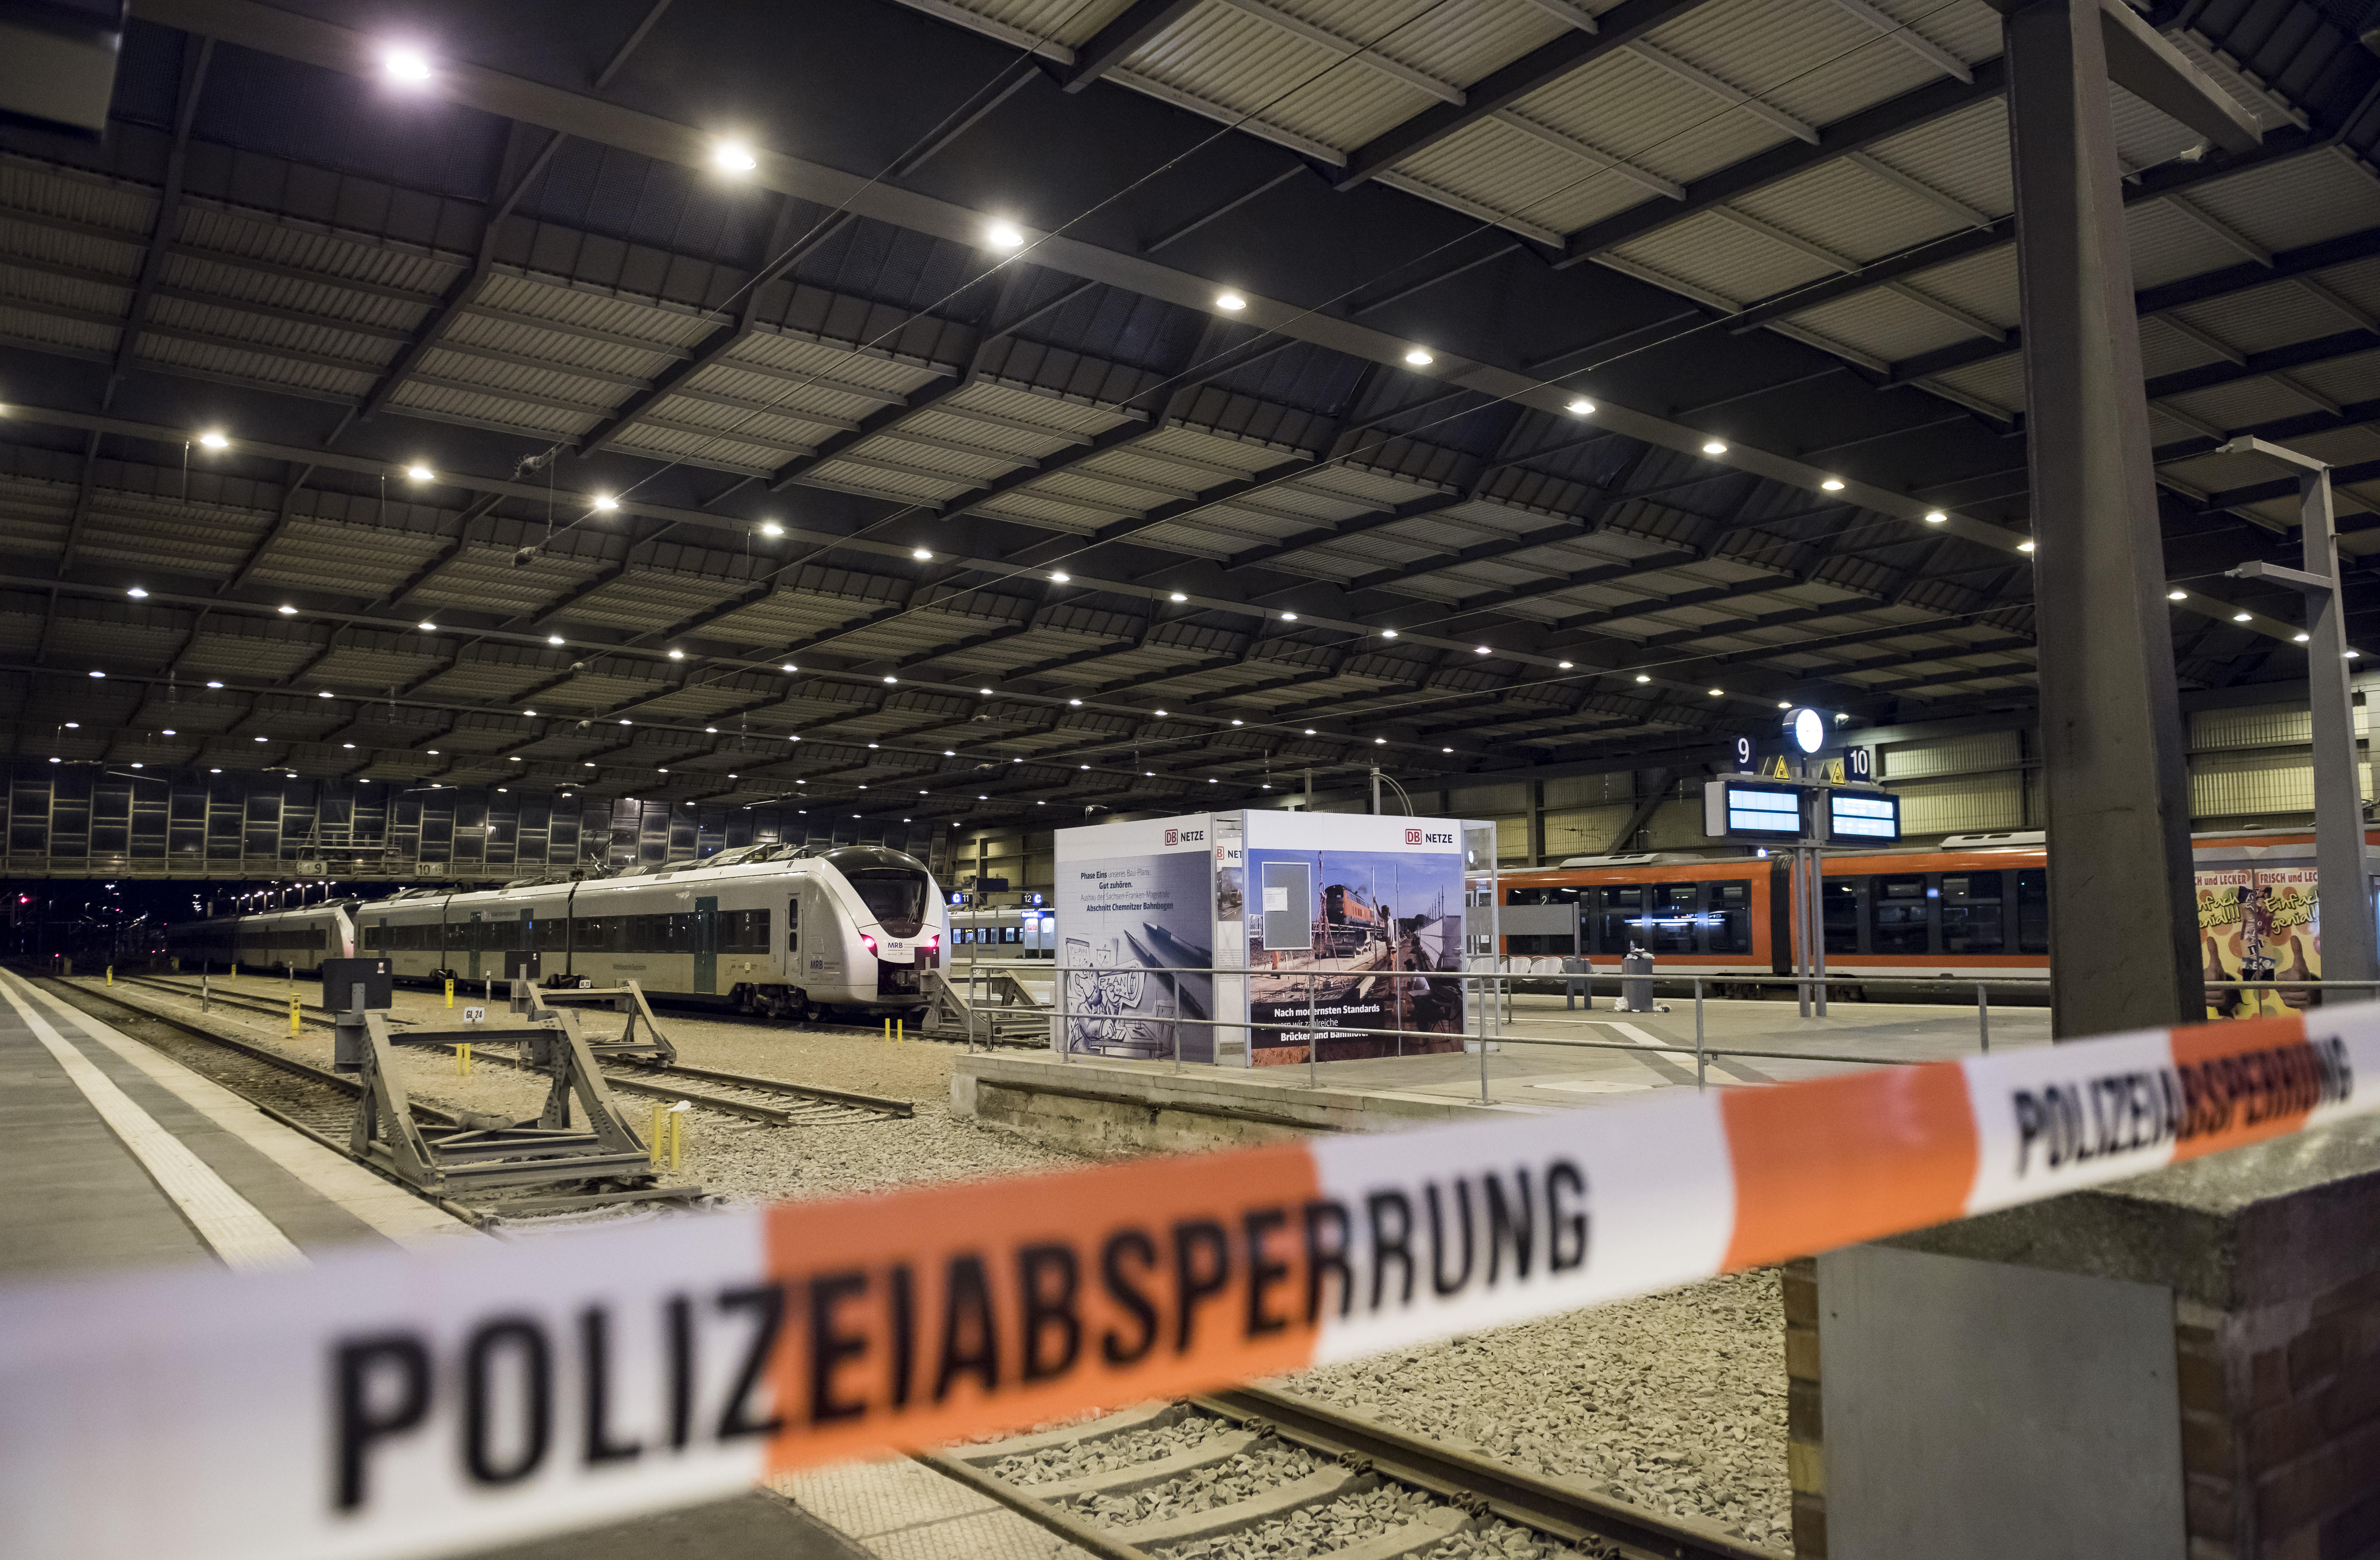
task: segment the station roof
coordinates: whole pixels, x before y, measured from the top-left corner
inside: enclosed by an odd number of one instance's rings
[[[795,795],[967,822],[1248,803],[1308,767],[1342,784],[1376,763],[1411,786],[1704,759],[1798,704],[1896,724],[2033,702],[2032,542],[1999,11],[1982,0],[875,0],[767,8],[637,0],[410,8],[140,0],[103,139],[0,128],[0,697],[17,755],[751,803]],[[2333,462],[2351,573],[2350,636],[2380,649],[2368,557],[2380,551],[2380,60],[2356,39],[2353,0],[2183,0],[2142,14],[2259,122],[2262,145],[2228,152],[2118,89],[2115,115],[2184,687],[2302,678],[2297,600],[2221,574],[2251,557],[2296,562],[2291,473],[2216,446],[2249,432]]]

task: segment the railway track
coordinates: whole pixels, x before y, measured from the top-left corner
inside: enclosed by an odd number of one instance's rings
[[[617,1091],[674,1101],[682,1098],[701,1107],[779,1126],[836,1124],[912,1117],[915,1106],[907,1101],[680,1064],[655,1067],[606,1058],[601,1064],[607,1082]],[[239,1010],[286,1020],[288,1001],[249,992],[210,988],[208,1000]],[[198,982],[188,977],[117,975],[116,983],[188,1000],[199,995]],[[299,1004],[300,1023],[330,1028],[333,1016],[318,1005]],[[526,1064],[516,1057],[474,1050],[476,1062],[526,1069]],[[419,1022],[400,1014],[392,1017],[398,1025]],[[689,1079],[715,1086],[687,1087]]]
[[[1242,1386],[1168,1404],[1151,1404],[1054,1431],[915,1456],[936,1470],[1017,1510],[1104,1560],[1150,1560],[1185,1545],[1231,1541],[1196,1554],[1310,1554],[1317,1560],[1395,1560],[1425,1554],[1473,1530],[1507,1522],[1602,1560],[1775,1560],[1774,1554],[1705,1524],[1656,1513],[1609,1496],[1539,1478],[1279,1392]]]

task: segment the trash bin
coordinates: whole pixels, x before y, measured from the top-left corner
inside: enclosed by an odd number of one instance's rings
[[[1579,999],[1583,998],[1587,1010],[1592,1010],[1592,986],[1590,981],[1575,978],[1566,978],[1563,982],[1566,1011],[1572,1010]],[[1560,961],[1560,970],[1566,977],[1592,975],[1592,961],[1584,958],[1567,957]]]
[[[1633,946],[1621,961],[1621,973],[1625,977],[1621,984],[1621,1010],[1640,1013],[1655,1011],[1652,977],[1655,966],[1654,957],[1641,946]]]

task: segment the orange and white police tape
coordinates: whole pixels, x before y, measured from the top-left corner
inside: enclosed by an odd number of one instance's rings
[[[2380,1107],[2380,1003],[1706,1094],[1682,1090],[1616,1107],[665,1220],[427,1256],[385,1252],[331,1257],[304,1271],[249,1277],[205,1270],[24,1287],[0,1294],[0,1523],[16,1557],[395,1556],[471,1548],[733,1491],[771,1472],[892,1447],[921,1445],[1564,1311],[2049,1196]]]

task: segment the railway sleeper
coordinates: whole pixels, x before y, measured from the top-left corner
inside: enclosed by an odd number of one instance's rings
[[[1286,1518],[1296,1510],[1372,1490],[1381,1481],[1376,1477],[1339,1467],[1328,1467],[1235,1503],[1120,1528],[1114,1533],[1121,1541],[1137,1547],[1172,1544],[1222,1536]]]
[[[1051,1481],[1021,1486],[1025,1493],[1038,1501],[1052,1502],[1082,1495],[1114,1495],[1129,1493],[1165,1483],[1185,1473],[1231,1459],[1253,1447],[1259,1438],[1248,1431],[1234,1431],[1217,1435],[1165,1457]]]

